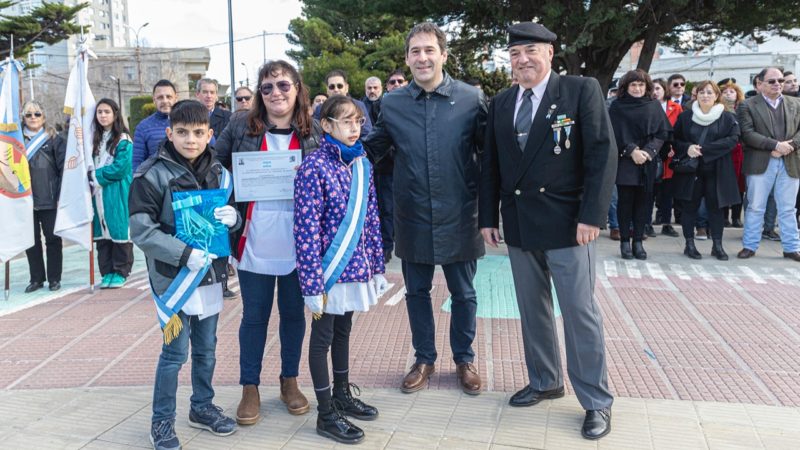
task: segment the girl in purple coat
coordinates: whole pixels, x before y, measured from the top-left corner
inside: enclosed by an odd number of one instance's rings
[[[356,443],[364,439],[364,431],[350,422],[345,415],[364,420],[375,420],[378,415],[378,410],[353,397],[350,386],[359,394],[357,386],[349,382],[349,340],[353,311],[367,311],[387,289],[377,204],[371,168],[359,139],[361,126],[365,119],[362,112],[349,97],[336,95],[327,100],[321,108],[321,124],[325,133],[319,148],[304,159],[295,179],[294,233],[297,256],[297,267],[302,293],[306,304],[314,315],[309,346],[309,365],[318,405],[317,433],[339,442]],[[331,389],[327,360],[330,348],[334,383]]]

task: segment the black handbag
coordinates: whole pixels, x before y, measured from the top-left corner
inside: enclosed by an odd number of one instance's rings
[[[674,158],[670,164],[670,168],[676,173],[683,174],[692,174],[696,173],[699,166],[699,158],[691,158],[688,154],[680,158]],[[707,125],[702,132],[698,144],[702,146],[707,134],[709,128]]]

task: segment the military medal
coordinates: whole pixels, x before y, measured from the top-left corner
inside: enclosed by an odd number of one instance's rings
[[[570,149],[571,143],[570,141],[571,125],[567,125],[569,126],[565,126],[566,139],[565,140],[565,147],[566,149]]]
[[[555,155],[559,155],[560,154],[562,150],[559,144],[560,142],[561,127],[556,127],[553,129],[555,145],[553,151]]]
[[[551,115],[556,111],[557,107],[557,105],[556,104],[552,104],[550,107],[546,116],[546,119],[550,119]]]

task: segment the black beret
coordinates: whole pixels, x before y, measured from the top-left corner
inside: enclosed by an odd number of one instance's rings
[[[524,45],[532,43],[551,43],[557,39],[557,35],[552,32],[542,25],[537,23],[529,22],[522,22],[510,26],[508,29],[509,38],[507,43],[509,48],[516,45]]]
[[[722,87],[730,83],[731,84],[736,84],[736,79],[734,78],[726,78],[720,81],[716,84],[720,87]]]

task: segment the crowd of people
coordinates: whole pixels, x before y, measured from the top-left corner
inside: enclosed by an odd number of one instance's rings
[[[245,85],[234,90],[235,114],[219,104],[217,81],[202,78],[196,84],[196,99],[180,101],[170,80],[157,81],[152,93],[156,111],[138,124],[132,139],[113,100],[98,101],[93,128],[95,235],[103,288],[122,288],[133,264],[132,242],[143,250],[164,339],[156,373],[150,437],[155,449],[180,449],[175,427],[178,371],[192,354],[190,425],[224,437],[261,419],[260,385],[271,310],[277,301],[280,345],[280,398],[290,414],[306,414],[311,408],[297,381],[306,326],[305,307],[313,313],[307,356],[318,410],[317,433],[341,443],[360,443],[365,432],[349,419],[377,420],[378,409],[358,399],[359,389],[350,379],[349,339],[354,312],[366,313],[386,290],[385,267],[395,253],[401,262],[415,360],[401,382],[402,393],[424,390],[438,360],[431,288],[436,265],[442,268],[452,300],[449,340],[460,389],[472,396],[484,389],[472,346],[476,331],[477,294],[472,282],[486,245],[507,244],[520,314],[529,383],[510,398],[510,406],[523,407],[564,396],[564,381],[552,304],[552,282],[563,314],[568,374],[585,415],[581,434],[595,440],[610,433],[613,396],[608,386],[602,318],[594,293],[596,239],[607,225],[624,259],[647,259],[643,243],[659,223],[663,236],[678,237],[671,219],[681,224],[688,258],[702,258],[694,240],[710,234],[714,258],[728,259],[721,240],[725,226],[745,226],[741,258],[751,258],[777,218],[785,257],[800,262],[796,209],[800,171],[800,102],[792,75],[770,66],[755,77],[756,94],[746,99],[735,80],[697,82],[692,97],[685,95],[686,79],[680,75],[654,80],[642,70],[628,71],[607,96],[593,78],[561,75],[552,70],[554,33],[533,22],[510,26],[507,41],[515,84],[489,101],[475,84],[453,79],[442,69],[448,57],[445,33],[432,23],[417,24],[406,36],[405,61],[413,77],[409,83],[402,69],[366,80],[363,100],[350,97],[347,73],[337,69],[325,76],[325,93],[311,93],[297,69],[283,60],[262,65],[254,91]],[[44,110],[33,101],[23,107],[24,134],[33,176],[36,245],[28,250],[31,273],[30,293],[49,281],[51,291],[60,288],[61,240],[52,234],[66,140],[46,127]],[[238,272],[243,308],[239,332],[241,399],[233,419],[213,403],[217,319],[230,292],[225,283]],[[230,233],[231,258],[219,257],[176,238],[175,194],[202,189],[226,189],[228,203],[213,209],[214,216]],[[230,171],[244,152],[298,152],[292,198],[236,201]],[[48,259],[44,268],[40,230],[44,232]]]
[[[681,74],[675,74],[666,79],[653,79],[641,69],[628,72],[609,91],[607,100],[619,150],[616,191],[609,209],[608,223],[611,239],[620,241],[620,254],[623,259],[648,259],[642,241],[658,235],[652,225],[662,225],[661,235],[678,238],[678,232],[672,227],[673,219],[681,225],[685,243],[684,254],[693,260],[703,258],[694,240],[712,240],[711,256],[723,261],[730,259],[722,246],[724,227],[743,228],[742,248],[736,256],[742,259],[753,258],[762,239],[781,241],[784,257],[800,262],[800,242],[798,238],[798,172],[800,161],[795,149],[800,143],[798,84],[793,73],[777,67],[767,67],[753,78],[754,90],[745,95],[735,79],[727,78],[715,83],[707,79],[694,84],[691,96],[685,94],[686,80]],[[780,235],[775,231],[776,219],[780,228]]]

